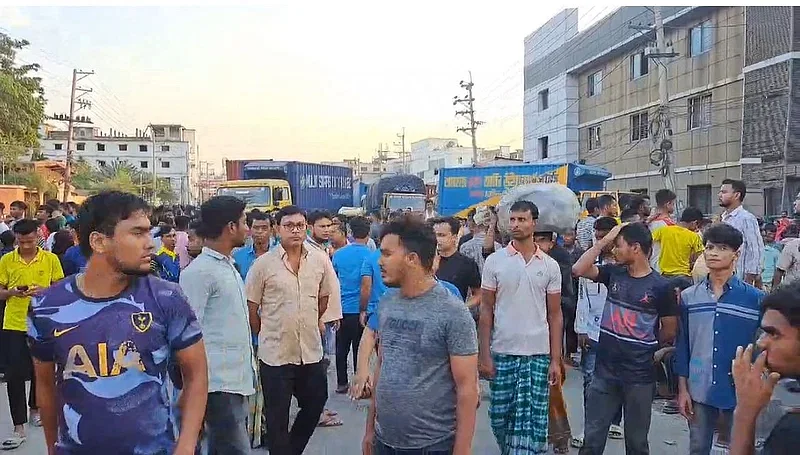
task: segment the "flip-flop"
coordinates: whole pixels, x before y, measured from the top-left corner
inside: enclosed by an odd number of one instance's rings
[[[19,447],[26,441],[26,437],[20,434],[15,432],[8,438],[4,440],[0,446],[0,449],[5,450],[11,450],[15,449]]]
[[[570,445],[574,448],[582,448],[584,444],[584,438],[581,436],[578,436],[571,438]]]
[[[338,412],[331,410],[326,408],[325,410],[324,408],[323,414],[328,417],[333,417],[338,416]]]
[[[611,425],[611,426],[608,433],[608,438],[618,440],[623,439],[624,437],[621,427],[616,425]]]
[[[31,425],[35,426],[36,427],[42,427],[42,423],[40,414],[36,414],[31,416],[30,421]]]
[[[327,417],[323,419],[318,423],[318,427],[335,427],[342,426],[343,422],[339,419],[333,416],[327,416]]]
[[[567,454],[570,452],[570,448],[568,447],[562,447],[558,448],[554,446],[553,449],[553,453],[558,454]]]

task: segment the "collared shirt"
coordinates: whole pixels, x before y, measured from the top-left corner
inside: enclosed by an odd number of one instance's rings
[[[162,245],[161,246],[151,261],[151,271],[160,278],[172,282],[178,283],[181,269],[176,251],[170,251]]]
[[[209,392],[225,392],[247,396],[255,393],[256,369],[244,283],[230,258],[212,249],[206,247],[198,257],[194,259],[182,273],[180,279],[180,284],[201,326],[208,360]]]
[[[579,245],[582,249],[587,250],[593,245],[594,239],[594,224],[597,218],[591,215],[577,222],[576,231],[576,237]]]
[[[785,273],[782,283],[790,283],[800,278],[800,239],[792,239],[785,244],[783,249],[780,254],[776,267]]]
[[[755,216],[741,206],[730,212],[725,211],[722,215],[722,221],[734,227],[742,233],[744,240],[742,247],[741,247],[736,269],[736,273],[738,277],[743,278],[745,274],[749,274],[760,275],[761,269],[764,246],[758,222]]]
[[[26,263],[19,253],[18,248],[0,258],[0,285],[7,289],[23,286],[35,286],[42,289],[48,288],[52,284],[65,277],[58,257],[52,253],[39,248],[33,259]],[[3,330],[27,331],[27,325],[26,321],[31,297],[24,297],[10,296],[7,300],[2,326]]]
[[[495,321],[492,344],[492,353],[525,356],[550,354],[549,329],[547,314],[547,295],[561,293],[562,276],[557,262],[537,247],[531,259],[526,263],[522,254],[515,249],[512,242],[505,248],[497,251],[487,258],[483,271],[482,288],[487,290],[496,292]]]
[[[472,235],[472,238],[464,242],[459,248],[459,252],[465,256],[473,260],[478,266],[480,274],[481,272],[482,274],[486,258],[483,252],[484,251],[483,246],[485,240],[486,234],[477,232]],[[494,242],[494,251],[499,251],[502,247],[498,242]]]
[[[339,292],[335,275],[330,259],[322,252],[313,248],[303,247],[298,272],[292,270],[285,249],[279,245],[259,258],[252,266],[246,280],[247,300],[258,305],[261,322],[259,337],[258,357],[264,363],[271,366],[312,364],[322,360],[323,351],[318,324],[321,319],[319,312],[319,298],[329,297]]]
[[[679,330],[676,342],[675,373],[687,379],[692,400],[723,410],[732,410],[737,406],[730,366],[738,346],[744,346],[754,342],[760,321],[760,306],[764,293],[733,275],[724,286],[724,290],[720,298],[716,300],[708,278],[686,289],[681,293]]]
[[[334,275],[332,285],[332,293],[329,297],[327,309],[320,320],[324,323],[328,323],[339,320],[343,318],[340,283],[338,277]],[[310,237],[308,237],[305,245],[318,251],[324,254],[327,258],[332,268],[331,253],[328,245],[318,243]]]

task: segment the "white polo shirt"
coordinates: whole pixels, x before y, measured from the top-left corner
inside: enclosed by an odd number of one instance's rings
[[[549,355],[550,349],[546,294],[561,294],[562,277],[558,263],[538,247],[529,262],[525,263],[523,255],[514,248],[512,242],[508,246],[493,253],[486,259],[482,280],[482,288],[491,291],[496,291],[496,301],[494,313],[494,328],[491,348],[493,353],[498,354],[527,356],[534,355]]]

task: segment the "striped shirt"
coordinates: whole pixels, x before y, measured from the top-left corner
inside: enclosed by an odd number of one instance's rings
[[[744,278],[744,274],[760,275],[761,271],[764,246],[758,222],[755,216],[741,206],[733,210],[722,214],[722,221],[734,227],[742,233],[744,240],[740,253],[736,269],[736,273],[739,278]]]
[[[594,224],[597,219],[596,217],[590,215],[577,223],[576,232],[576,237],[579,245],[583,250],[587,250],[592,247],[594,239]]]
[[[722,295],[716,299],[707,278],[681,292],[679,332],[676,341],[675,373],[679,376],[687,378],[689,391],[693,400],[723,410],[732,410],[737,405],[730,366],[737,348],[754,342],[760,319],[760,306],[764,293],[734,276],[725,285]]]

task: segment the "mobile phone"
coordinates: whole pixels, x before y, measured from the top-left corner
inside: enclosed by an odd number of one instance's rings
[[[17,286],[17,290],[24,292],[28,290],[29,288],[29,286],[27,285],[19,285],[21,286]]]

